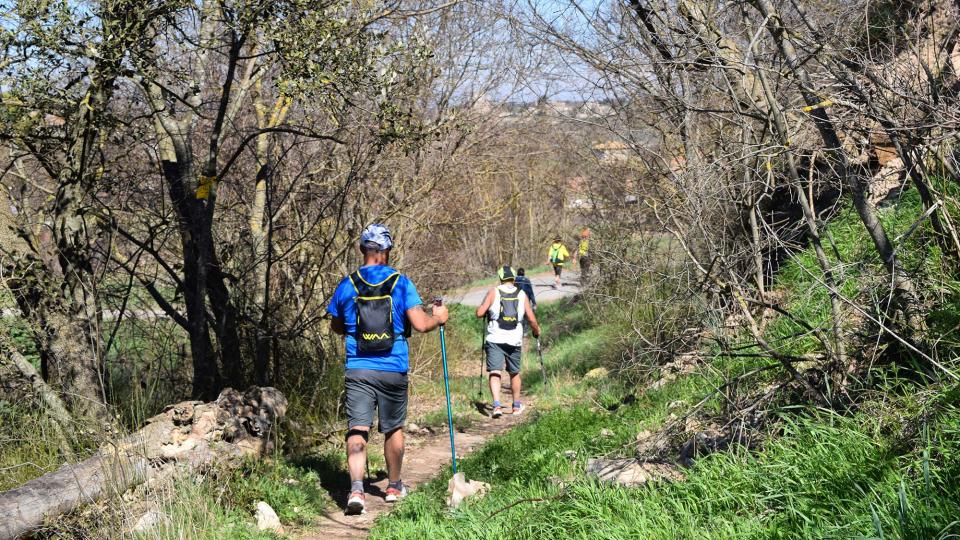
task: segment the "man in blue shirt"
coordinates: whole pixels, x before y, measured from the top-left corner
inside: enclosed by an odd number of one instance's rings
[[[411,329],[427,333],[448,321],[448,312],[445,306],[435,306],[430,315],[423,310],[421,298],[412,282],[387,264],[393,244],[389,229],[383,225],[373,224],[362,231],[359,247],[364,259],[364,265],[340,282],[327,309],[331,319],[331,330],[345,337],[346,359],[345,389],[346,393],[346,412],[348,420],[347,447],[348,467],[352,485],[346,513],[359,514],[365,511],[363,476],[366,460],[366,444],[373,421],[374,408],[378,410],[378,430],[385,435],[384,454],[388,470],[388,484],[385,500],[393,503],[407,494],[401,476],[404,447],[403,425],[406,417],[408,381],[408,339]]]
[[[532,307],[535,311],[537,305],[535,297],[535,294],[533,285],[529,278],[525,276],[525,269],[521,267],[517,269],[517,276],[515,280],[515,285],[523,291],[524,291],[530,301]]]

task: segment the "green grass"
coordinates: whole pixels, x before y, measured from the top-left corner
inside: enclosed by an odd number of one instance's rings
[[[46,414],[32,403],[15,404],[0,400],[0,446],[3,450],[0,454],[0,491],[11,489],[27,481],[59,468],[63,461],[54,424]]]
[[[264,501],[274,509],[285,527],[295,527],[313,522],[321,515],[330,501],[322,485],[322,479],[316,470],[308,464],[295,464],[281,459],[257,463],[251,463],[235,471],[215,471],[197,481],[193,479],[178,480],[159,493],[159,509],[166,516],[161,525],[136,538],[163,540],[216,540],[227,538],[246,540],[274,539],[279,537],[271,533],[258,531],[251,524],[257,501]],[[314,464],[327,458],[321,455],[314,457]]]
[[[442,503],[449,471],[408,498],[395,513],[379,521],[373,535],[378,538],[541,538],[561,535],[566,538],[943,538],[960,530],[960,426],[960,411],[953,402],[916,437],[906,442],[910,450],[900,454],[903,445],[876,414],[863,413],[849,418],[814,411],[786,419],[782,434],[757,455],[743,451],[712,454],[687,471],[687,481],[670,484],[659,483],[639,488],[615,488],[599,484],[583,476],[585,458],[604,455],[628,455],[636,432],[658,426],[670,413],[670,405],[676,400],[691,402],[703,386],[686,382],[669,385],[611,413],[603,407],[583,405],[550,411],[531,423],[500,437],[460,464],[467,477],[493,484],[490,494],[451,511]],[[613,405],[615,388],[601,393],[600,405]],[[612,430],[613,436],[600,436],[602,429]],[[563,452],[573,450],[575,457],[569,460]]]

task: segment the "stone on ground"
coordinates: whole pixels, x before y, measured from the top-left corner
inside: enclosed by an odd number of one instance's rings
[[[661,432],[652,432],[648,430],[643,430],[637,434],[636,438],[637,448],[637,455],[647,458],[653,458],[663,456],[669,449],[670,442],[667,436]]]
[[[167,519],[166,513],[154,508],[147,511],[141,516],[137,520],[131,529],[131,533],[138,533],[145,532],[155,527]]]
[[[477,481],[467,481],[463,472],[458,472],[452,477],[448,483],[448,495],[447,502],[448,506],[455,508],[459,506],[461,502],[467,498],[475,495],[480,496],[489,490],[489,484]]]
[[[676,467],[667,463],[657,462],[644,462],[633,459],[589,459],[586,468],[587,474],[607,483],[629,487],[639,486],[650,481],[665,480],[670,481],[681,480],[685,477]]]
[[[284,530],[278,516],[272,507],[265,502],[259,501],[256,506],[256,512],[255,516],[257,521],[257,529],[271,531],[277,534],[283,534]]]

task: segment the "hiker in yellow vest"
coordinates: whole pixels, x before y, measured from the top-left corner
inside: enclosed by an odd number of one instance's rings
[[[552,265],[555,276],[555,283],[554,288],[557,289],[561,286],[561,274],[566,261],[570,256],[569,252],[566,247],[562,242],[562,237],[557,235],[554,240],[548,251],[548,263]]]
[[[591,260],[589,254],[589,240],[590,232],[588,228],[584,228],[581,232],[581,238],[579,243],[575,261],[579,264],[581,282],[583,281],[589,271]]]

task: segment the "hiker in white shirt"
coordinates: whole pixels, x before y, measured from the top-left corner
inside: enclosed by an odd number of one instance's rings
[[[498,271],[500,285],[490,289],[476,313],[479,318],[487,317],[485,348],[487,370],[489,375],[489,385],[493,400],[493,418],[499,418],[502,414],[502,407],[500,401],[501,373],[505,366],[510,376],[513,397],[512,410],[513,414],[518,414],[524,410],[520,399],[521,389],[521,353],[525,319],[536,339],[540,336],[540,328],[530,302],[525,293],[516,286],[515,281],[516,272],[509,266],[503,266]]]

